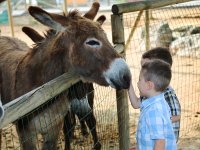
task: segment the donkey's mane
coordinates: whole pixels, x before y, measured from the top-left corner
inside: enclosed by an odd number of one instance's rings
[[[81,15],[79,11],[80,10],[75,9],[71,11],[70,11],[66,17],[73,18],[78,17],[82,16]]]
[[[47,33],[44,33],[45,38],[49,38],[55,35],[56,34],[56,30],[52,29],[50,29],[45,32]]]
[[[66,19],[70,19],[72,21],[77,23],[77,30],[81,31],[86,32],[96,31],[97,29],[101,28],[100,24],[96,22],[94,22],[94,21],[81,16],[80,12],[76,9],[74,10],[69,12],[69,13],[66,17]]]
[[[38,50],[38,46],[39,47],[47,41],[47,40],[53,38],[51,37],[55,37],[57,32],[55,31],[57,30],[51,29],[50,29],[43,33],[44,35],[44,39],[42,41],[34,43],[33,46],[32,50],[33,49],[32,51],[31,49],[31,53],[33,54]]]

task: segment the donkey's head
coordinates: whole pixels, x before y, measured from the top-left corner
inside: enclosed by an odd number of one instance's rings
[[[115,88],[120,89],[129,87],[131,78],[130,70],[124,60],[117,53],[109,42],[105,33],[101,27],[102,23],[105,21],[105,17],[101,16],[96,22],[92,21],[93,17],[87,17],[87,15],[90,16],[87,12],[83,18],[77,11],[72,11],[66,16],[55,14],[49,13],[45,11],[38,7],[29,7],[29,13],[37,20],[43,24],[57,31],[56,43],[59,43],[55,46],[59,46],[59,51],[65,51],[65,59],[69,63],[71,68],[75,70],[84,80],[91,82],[95,82],[101,85],[107,86],[110,85]]]

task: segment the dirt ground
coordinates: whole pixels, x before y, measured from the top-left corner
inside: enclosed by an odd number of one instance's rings
[[[180,138],[178,144],[179,150],[200,150],[200,83],[200,59],[192,58],[188,58],[173,56],[174,63],[173,66],[173,78],[171,83],[178,95],[182,108],[181,129]],[[101,102],[97,101],[95,105],[96,111],[95,109],[95,113],[98,119],[97,121],[100,125],[100,122],[106,124],[106,127],[103,127],[98,133],[103,144],[109,145],[109,147],[103,147],[104,150],[110,149],[117,150],[118,145],[117,132],[117,127],[113,127],[112,122],[117,120],[109,118],[116,117],[116,111],[113,110],[117,108],[116,107],[115,103],[108,102],[109,108],[104,105],[102,106]],[[153,13],[154,17],[161,20],[167,20],[169,23],[171,28],[182,26],[191,25],[200,26],[200,18],[196,17],[200,12],[196,7],[195,9],[187,10],[183,9],[166,11],[158,12]],[[140,60],[141,55],[143,51],[140,50],[139,43],[139,30],[136,31],[132,39],[130,47],[127,51],[126,59],[131,69],[133,77],[133,84],[136,85],[137,80],[139,72]],[[129,103],[130,115],[130,136],[131,145],[135,145],[135,131],[137,124],[139,114],[139,110],[133,110]],[[23,22],[22,18],[15,18],[16,25],[14,27],[15,38],[16,37],[24,41],[30,46],[34,43],[28,38],[26,36],[21,30],[22,25],[18,25]],[[12,146],[9,147],[9,142],[16,143],[12,145],[19,145],[18,141],[12,140],[17,138],[16,134],[14,129],[3,132],[5,133],[2,135],[5,137],[2,142],[3,143],[7,141],[2,150],[6,149],[5,146],[10,150],[12,149]],[[105,97],[109,97],[108,100],[113,99],[114,91],[109,89],[104,89],[108,92],[103,91],[100,87],[96,86],[97,93],[96,97],[99,99],[105,99]],[[112,41],[110,22],[110,13],[106,13],[107,19],[103,27],[108,36],[109,40]],[[46,27],[38,24],[32,19],[29,18],[29,20],[27,26],[31,26],[42,34]],[[6,36],[11,36],[11,31],[9,25],[0,25],[1,35]],[[125,25],[125,38],[127,39],[131,29],[127,22]],[[133,23],[137,15],[138,14],[134,14],[127,20]],[[76,149],[92,149],[83,147],[80,141],[76,142],[81,146]],[[139,26],[144,25],[144,20],[140,22]],[[107,130],[106,134],[103,135],[103,130]],[[183,18],[183,16],[188,16],[192,18]],[[13,137],[6,137],[6,133]],[[174,15],[179,18],[170,18],[174,16]],[[100,128],[101,125],[97,126]]]

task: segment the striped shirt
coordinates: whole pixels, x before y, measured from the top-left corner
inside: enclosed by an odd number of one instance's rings
[[[155,96],[147,99],[143,101],[142,101],[140,109],[141,109],[140,119],[139,119],[137,131],[136,136],[138,148],[138,150],[153,150],[155,142],[155,140],[161,139],[165,139],[165,150],[176,150],[177,148],[176,142],[170,118],[170,109],[167,103],[164,98],[164,93]]]
[[[170,108],[171,114],[172,116],[176,116],[181,114],[181,107],[178,99],[176,95],[174,90],[170,87],[169,87],[165,90],[164,95],[165,99],[168,104]],[[172,124],[174,131],[176,139],[176,141],[178,141],[179,135],[180,125],[180,121],[179,121],[172,123]]]

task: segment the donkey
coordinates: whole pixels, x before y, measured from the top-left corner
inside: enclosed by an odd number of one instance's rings
[[[3,119],[4,115],[4,111],[1,100],[0,101],[0,121]],[[1,145],[1,129],[0,131],[0,147]],[[0,0],[0,4],[1,3],[6,0]],[[0,36],[1,34],[1,28],[0,30]],[[0,84],[0,86],[1,86],[1,85]]]
[[[43,24],[55,30],[56,34],[47,34],[47,37],[41,43],[37,43],[34,47],[27,50],[17,51],[9,48],[9,41],[5,42],[1,42],[2,37],[0,37],[0,48],[7,44],[8,48],[1,48],[0,55],[1,90],[3,104],[7,103],[20,96],[49,81],[71,70],[80,75],[81,79],[90,82],[94,82],[103,86],[110,86],[117,89],[126,89],[129,87],[131,79],[131,74],[129,69],[123,58],[117,53],[109,42],[101,26],[102,22],[103,22],[101,17],[96,23],[82,16],[77,11],[73,11],[65,16],[49,13],[38,7],[31,6],[28,10],[31,15],[37,20]],[[41,134],[44,140],[42,149],[54,150],[56,147],[60,129],[63,125],[64,116],[66,115],[69,110],[69,101],[67,98],[67,92],[64,92],[56,98],[52,102],[40,109],[38,111],[21,118],[15,122],[22,148],[26,150],[33,150],[37,148],[37,134]]]
[[[65,141],[65,149],[70,149],[70,141],[74,136],[74,129],[76,124],[76,120],[75,116],[76,114],[80,122],[81,127],[81,131],[84,137],[88,135],[87,128],[87,126],[88,126],[91,132],[93,138],[94,144],[94,145],[93,149],[97,149],[97,150],[101,148],[101,145],[98,139],[97,133],[96,130],[96,120],[94,114],[93,115],[94,88],[92,83],[84,83],[80,80],[79,82],[69,88],[68,97],[68,98],[70,102],[70,110],[65,117],[64,122],[64,128],[63,126]],[[36,43],[40,42],[45,39],[45,38],[36,31],[33,29],[29,27],[24,27],[23,26],[22,31]],[[47,31],[49,32],[53,32],[50,34],[55,34],[55,31],[51,30]]]
[[[88,126],[91,132],[93,138],[94,144],[94,145],[93,149],[97,149],[97,150],[101,148],[101,145],[98,139],[97,133],[96,130],[96,121],[95,117],[93,113],[94,90],[92,83],[84,83],[81,81],[73,85],[69,90],[68,97],[71,103],[70,106],[70,110],[65,117],[64,126],[63,131],[64,129],[65,143],[65,149],[70,149],[70,139],[73,138],[74,134],[74,130],[76,123],[75,114],[78,118],[80,122],[81,127],[81,131],[84,137],[88,135],[87,128],[87,126]],[[28,37],[32,39],[32,41],[36,43],[41,42],[45,38],[33,29],[29,27],[23,27],[22,30]],[[84,16],[85,17],[92,20],[94,19],[99,9],[99,3],[95,2],[94,2],[91,8]],[[52,34],[56,33],[52,30],[47,31],[52,33],[50,34]]]

